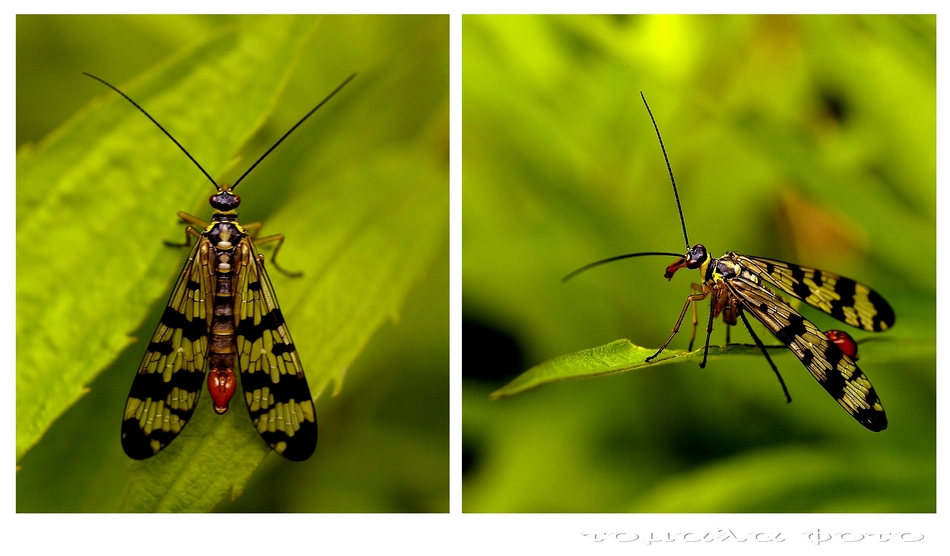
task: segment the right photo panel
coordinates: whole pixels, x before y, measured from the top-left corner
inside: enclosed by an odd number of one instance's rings
[[[547,16],[465,15],[462,21],[462,188],[463,512],[606,512],[690,513],[936,512],[936,16],[677,16],[647,15]]]

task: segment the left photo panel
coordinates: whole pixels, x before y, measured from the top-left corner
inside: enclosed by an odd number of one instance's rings
[[[449,512],[449,16],[16,16],[16,507],[18,512]]]

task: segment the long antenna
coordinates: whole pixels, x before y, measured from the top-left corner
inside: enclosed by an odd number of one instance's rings
[[[120,90],[104,80],[86,72],[82,73],[102,83],[115,91],[127,100],[146,116],[162,131],[176,144],[213,184],[217,190],[221,190],[216,182],[205,170],[175,138],[149,114],[133,100]]]
[[[648,105],[644,95],[641,90],[641,97],[650,117],[656,132],[666,164],[671,181],[680,217],[685,239],[687,252],[691,248],[686,229],[685,221],[672,170],[656,121]]]
[[[231,187],[233,191],[241,181],[265,158],[285,139],[310,116],[328,101],[353,79],[358,75],[354,73],[347,78],[333,91],[316,106],[311,110],[302,118],[288,131],[236,180]]]
[[[641,97],[650,117],[657,135],[666,164],[671,181],[680,217],[686,243],[687,252],[691,249],[686,229],[685,221],[672,170],[656,121],[641,90]],[[590,263],[570,273],[561,279],[562,282],[566,282],[581,273],[601,265],[611,262],[628,258],[647,256],[669,256],[683,258],[683,254],[666,252],[642,252],[616,256]]]
[[[616,256],[594,262],[586,265],[566,275],[561,281],[565,282],[571,279],[581,273],[592,268],[614,261],[623,259],[644,256],[665,256],[682,257],[682,254],[665,252],[644,252],[640,253],[635,253]]]

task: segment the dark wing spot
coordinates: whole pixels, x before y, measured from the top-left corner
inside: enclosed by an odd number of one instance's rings
[[[276,402],[285,403],[294,400],[299,402],[312,399],[305,377],[294,374],[287,374],[279,375],[279,382],[272,381],[270,373],[258,371],[259,372],[241,372],[242,387],[246,392],[250,392],[267,387]],[[267,410],[252,412],[252,417],[256,419]]]
[[[835,285],[834,290],[840,297],[842,303],[846,306],[853,306],[855,303],[854,299],[856,288],[856,282],[850,279],[843,277],[839,277]]]
[[[801,315],[794,314],[789,315],[788,324],[775,332],[775,334],[784,344],[789,345],[792,343],[797,336],[801,336],[806,333],[806,329],[804,325],[805,320]]]
[[[820,379],[819,382],[829,394],[837,400],[843,398],[846,380],[842,374],[835,370],[833,370],[828,372],[824,373],[824,379]]]
[[[200,393],[204,376],[204,371],[196,371],[178,370],[171,375],[170,380],[166,383],[161,372],[137,374],[130,390],[129,397],[144,400],[150,398],[154,400],[165,400],[175,387],[188,392]],[[182,416],[190,415],[189,411],[182,414]]]
[[[804,282],[805,278],[805,273],[802,267],[789,263],[788,266],[794,281],[791,285],[792,292],[791,293],[800,299],[804,299],[811,295],[812,291]]]
[[[809,349],[805,348],[802,353],[801,358],[802,363],[808,366],[813,362],[814,358],[814,353]]]
[[[265,330],[275,330],[285,322],[279,309],[275,309],[269,313],[262,316],[259,324],[255,325],[253,319],[247,318],[241,320],[237,328],[237,334],[244,337],[248,342],[253,342],[261,338]]]
[[[874,432],[879,432],[885,430],[887,426],[887,419],[884,412],[866,408],[860,408],[854,411],[853,416],[857,421],[870,430]]]
[[[157,353],[161,355],[169,355],[173,350],[172,346],[171,341],[164,341],[162,342],[151,342],[147,348],[147,352],[153,353]]]
[[[160,429],[153,430],[151,435],[146,436],[142,430],[138,425],[138,420],[131,418],[123,421],[122,425],[121,436],[122,445],[125,452],[130,458],[138,460],[144,460],[156,454],[151,447],[151,440],[158,440],[163,447],[173,439],[175,435],[170,432],[165,432]]]
[[[167,327],[173,329],[182,329],[184,337],[190,341],[194,342],[208,334],[208,323],[203,320],[188,320],[185,315],[167,305],[165,309],[160,322]]]
[[[873,319],[873,327],[876,332],[890,328],[895,323],[895,315],[889,304],[875,291],[871,290],[868,294],[868,299],[872,304],[877,312]]]
[[[292,461],[302,461],[307,459],[314,453],[317,442],[318,431],[316,422],[305,421],[300,424],[300,428],[296,431],[292,437],[281,431],[276,431],[272,433],[268,431],[261,433],[261,437],[274,448],[278,442],[283,441],[287,443],[287,448],[280,454],[284,457]]]
[[[838,368],[839,363],[843,357],[843,352],[832,343],[827,343],[825,349],[824,358],[829,364],[830,370],[824,373],[824,379],[819,379],[819,383],[824,387],[827,392],[837,400],[843,398],[846,380]]]
[[[844,354],[838,346],[833,343],[828,343],[826,346],[824,356],[825,360],[830,364],[831,368],[837,371],[838,364],[844,358]]]
[[[261,338],[264,330],[271,328],[265,325],[263,318],[260,324],[256,325],[254,324],[253,319],[247,318],[240,321],[236,331],[237,335],[241,336],[248,342],[254,343],[253,342]]]
[[[830,308],[828,312],[831,316],[842,322],[846,322],[846,316],[843,309],[846,305],[840,300],[829,300],[829,304]]]

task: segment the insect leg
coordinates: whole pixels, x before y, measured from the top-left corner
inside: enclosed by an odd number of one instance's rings
[[[704,349],[703,359],[700,364],[700,368],[705,368],[707,360],[709,343],[713,326],[713,322],[716,315],[716,304],[715,299],[710,304],[710,313],[707,326],[707,331]]]
[[[180,211],[178,211],[176,215],[184,221],[197,226],[203,229],[209,224],[200,219],[187,213]]]
[[[694,302],[692,305],[692,331],[687,351],[690,352],[694,349],[693,348],[698,321],[696,305]],[[691,285],[691,293],[693,294],[702,292],[702,286],[693,282]]]
[[[189,234],[199,238],[201,237],[200,232],[197,230],[206,228],[208,224],[198,218],[180,211],[177,214],[181,220],[198,227],[198,229],[188,225],[185,229],[185,243],[176,243],[165,240],[164,242],[166,246],[175,247],[190,247],[190,241]]]
[[[299,277],[304,274],[301,272],[291,272],[284,269],[277,263],[277,256],[280,248],[284,242],[284,238],[283,234],[277,234],[254,240],[255,246],[274,241],[278,242],[271,257],[274,268],[289,277]],[[256,227],[259,229],[261,225],[259,223]]]
[[[776,375],[782,387],[787,399],[787,403],[791,403],[792,401],[790,394],[779,371],[767,352],[766,348],[762,342],[754,332],[743,311],[740,309],[738,312],[744,324],[758,347],[766,358],[772,369]]]
[[[243,226],[246,231],[254,231],[250,235],[251,239],[256,239],[257,234],[259,233],[263,225],[263,222],[254,222]]]
[[[649,362],[655,359],[658,355],[664,351],[673,338],[677,333],[688,308],[693,303],[703,300],[707,295],[707,293],[703,292],[689,295],[678,319],[673,329],[671,334],[662,346],[652,355],[646,358],[645,361]]]
[[[187,226],[185,229],[185,240],[183,243],[179,243],[171,242],[167,240],[164,241],[165,245],[171,247],[190,247],[190,235],[200,238],[201,234],[198,230],[191,226]]]

